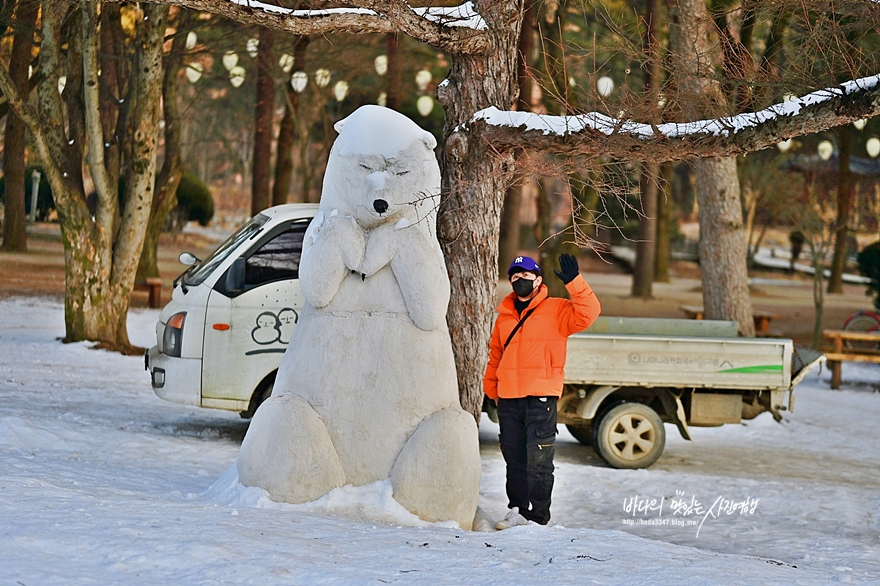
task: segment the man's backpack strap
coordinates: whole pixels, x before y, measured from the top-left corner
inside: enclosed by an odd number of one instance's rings
[[[504,344],[503,348],[506,349],[511,342],[513,337],[524,323],[529,316],[534,312],[536,308],[533,308],[524,315],[517,324],[511,332]]]

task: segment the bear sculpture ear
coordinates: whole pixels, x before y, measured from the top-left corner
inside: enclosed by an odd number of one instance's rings
[[[421,139],[422,141],[429,150],[433,150],[437,145],[436,139],[433,134],[426,131],[423,131]]]
[[[347,119],[343,119],[341,120],[340,120],[334,124],[334,129],[335,129],[337,133],[341,134],[343,128]]]

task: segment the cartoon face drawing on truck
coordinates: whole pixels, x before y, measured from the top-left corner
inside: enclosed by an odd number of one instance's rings
[[[267,345],[275,343],[288,344],[293,331],[294,327],[298,320],[298,314],[293,308],[283,308],[277,313],[269,311],[263,312],[256,317],[256,327],[252,330],[251,335],[252,339],[258,344],[263,345]]]
[[[256,326],[251,333],[252,338],[257,344],[266,345],[277,342],[281,334],[281,323],[275,313],[267,311],[260,314],[256,319]]]
[[[283,308],[278,314],[277,318],[280,322],[279,331],[280,332],[278,341],[285,345],[289,343],[294,327],[298,320],[298,315],[296,311],[290,308]]]

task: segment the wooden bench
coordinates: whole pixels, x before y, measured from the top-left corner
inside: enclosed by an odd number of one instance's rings
[[[830,343],[832,350],[826,353],[827,362],[832,374],[831,383],[831,389],[839,389],[841,384],[841,365],[843,361],[880,363],[880,351],[872,349],[850,348],[844,348],[844,341],[876,342],[880,346],[880,333],[872,333],[838,330],[824,330],[823,335],[824,339]]]
[[[777,315],[769,312],[761,311],[753,311],[753,318],[756,335],[765,336],[768,334],[771,320],[776,318]],[[704,308],[700,306],[680,306],[680,308],[685,314],[687,318],[691,319],[700,320],[704,319]]]
[[[135,283],[134,288],[135,291],[148,291],[148,306],[151,308],[161,308],[161,291],[163,284],[162,278],[149,278],[144,282]]]

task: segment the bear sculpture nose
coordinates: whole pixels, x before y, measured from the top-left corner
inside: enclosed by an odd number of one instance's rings
[[[388,204],[385,200],[381,199],[376,199],[378,200],[374,200],[373,205],[374,208],[377,213],[382,214],[386,212],[388,208]]]

